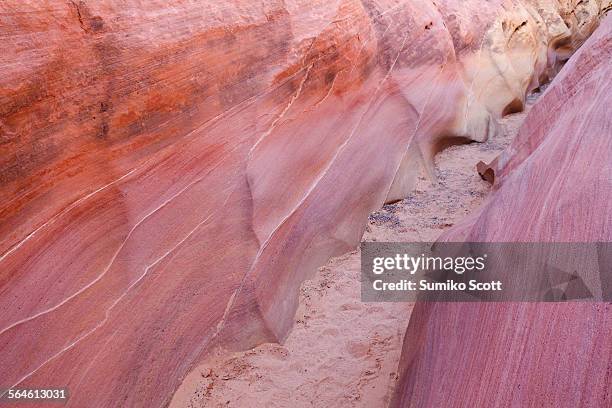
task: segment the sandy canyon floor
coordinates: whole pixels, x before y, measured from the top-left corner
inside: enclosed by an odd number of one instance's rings
[[[173,399],[171,406],[175,408],[226,407],[383,407],[387,405],[397,378],[396,370],[404,335],[412,308],[409,303],[362,303],[360,299],[360,254],[357,250],[331,260],[301,286],[300,305],[295,317],[295,324],[284,344],[265,344],[246,352],[229,354],[219,350],[216,355],[190,375]],[[491,186],[480,178],[475,169],[477,161],[490,162],[512,141],[538,94],[530,96],[525,112],[504,117],[501,134],[485,143],[474,143],[450,147],[437,155],[435,160],[437,181],[432,182],[421,176],[414,193],[397,203],[388,205],[371,215],[362,241],[419,242],[435,241],[443,231],[464,218],[482,203]]]

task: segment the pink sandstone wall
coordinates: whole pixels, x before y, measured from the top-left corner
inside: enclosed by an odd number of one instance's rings
[[[531,406],[562,407],[606,407],[612,405],[612,305],[608,303],[553,303],[457,304],[429,303],[415,306],[407,332],[400,365],[401,375],[393,406],[402,407],[442,406],[451,399],[456,406],[519,407]],[[612,85],[612,17],[608,16],[597,31],[563,69],[530,112],[515,141],[497,160],[495,190],[481,210],[469,220],[450,231],[443,239],[451,241],[520,242],[611,242],[612,237],[612,120],[609,110],[609,90]]]

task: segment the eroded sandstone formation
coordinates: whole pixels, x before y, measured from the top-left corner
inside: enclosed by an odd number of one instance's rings
[[[440,406],[451,399],[456,406],[516,406],[599,407],[610,406],[612,383],[612,306],[608,303],[508,303],[418,304],[413,312],[405,340],[400,368],[402,375],[393,406],[411,407]],[[513,144],[495,161],[495,191],[480,211],[446,235],[444,240],[481,242],[612,242],[612,120],[609,113],[609,90],[612,83],[612,17],[610,15],[555,79],[531,111]]]
[[[296,290],[305,277],[328,258],[353,248],[360,239],[368,213],[408,192],[420,166],[429,170],[432,156],[451,136],[482,140],[495,134],[497,117],[520,108],[527,92],[546,80],[591,32],[610,2],[537,0],[455,1],[405,0],[253,1],[7,1],[0,3],[0,169],[0,386],[69,386],[72,406],[156,406],[166,403],[184,375],[216,345],[241,349],[261,342],[281,340],[290,327],[296,304]]]

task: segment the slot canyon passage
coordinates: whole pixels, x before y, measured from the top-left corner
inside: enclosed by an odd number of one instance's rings
[[[359,253],[354,251],[361,241],[552,242],[612,242],[612,120],[609,91],[612,79],[612,2],[605,0],[309,0],[30,1],[0,0],[0,399],[8,388],[66,387],[69,407],[331,406],[460,407],[552,406],[557,407],[610,407],[612,383],[612,314],[611,303],[363,303],[359,296]],[[446,148],[449,142],[473,142]]]
[[[191,373],[174,397],[171,407],[304,407],[313,406],[388,407],[398,374],[397,368],[402,342],[412,307],[412,303],[362,303],[360,296],[360,258],[357,250],[333,259],[302,285],[299,304],[293,328],[282,345],[267,343],[246,352],[234,353],[220,352]],[[435,183],[423,174],[419,178],[414,192],[399,202],[387,205],[370,215],[363,241],[410,242],[435,242],[442,233],[474,211],[483,201],[491,186],[479,176],[475,168],[479,161],[490,162],[511,142],[539,93],[529,95],[523,112],[504,117],[500,122],[500,133],[483,144],[469,144],[450,147],[436,156]]]

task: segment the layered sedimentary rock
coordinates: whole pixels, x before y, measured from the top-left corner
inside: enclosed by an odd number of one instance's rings
[[[573,302],[569,303],[510,303],[418,304],[413,312],[405,340],[400,368],[402,373],[393,404],[404,407],[442,406],[451,399],[456,406],[551,406],[559,407],[610,406],[612,385],[612,305],[608,303]],[[612,81],[612,17],[607,17],[596,32],[562,70],[531,111],[513,144],[492,165],[495,172],[495,190],[480,212],[445,236],[445,240],[499,242],[612,242],[612,123],[609,92]],[[603,273],[611,274],[609,261],[601,266]],[[603,278],[609,286],[611,275]]]
[[[0,4],[0,249],[0,386],[69,386],[72,406],[154,406],[166,403],[184,375],[216,345],[237,348],[282,339],[291,325],[299,283],[327,258],[352,248],[359,241],[368,213],[408,192],[419,167],[429,168],[431,156],[450,136],[482,140],[495,134],[497,117],[520,107],[526,93],[548,77],[594,29],[606,4],[600,1],[428,1],[387,0],[287,1],[66,1],[28,2],[8,0]]]

